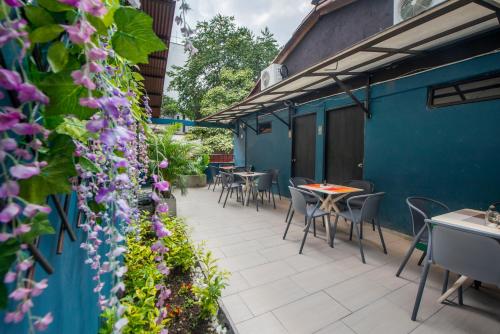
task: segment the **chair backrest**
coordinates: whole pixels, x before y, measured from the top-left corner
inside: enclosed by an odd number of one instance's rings
[[[445,213],[451,210],[443,203],[433,199],[422,197],[412,196],[414,197],[408,197],[406,201],[410,211],[410,215],[412,223],[413,233],[414,237],[425,225],[425,219],[429,219],[434,216]],[[425,231],[422,236],[420,240],[425,243],[428,238],[428,233],[429,232]]]
[[[356,198],[363,199],[363,204],[361,209],[361,213],[360,217],[361,221],[370,222],[377,217],[379,208],[380,206],[380,202],[385,194],[386,193],[382,192],[377,193],[364,195],[353,196],[347,201],[348,207],[350,202],[350,201]]]
[[[210,175],[212,179],[218,174],[219,170],[216,166],[210,165],[208,166],[210,167],[208,167]]]
[[[270,190],[272,186],[273,176],[273,174],[271,173],[267,173],[263,175],[261,175],[258,179],[257,184],[257,188],[259,191]]]
[[[290,194],[291,194],[292,206],[294,210],[295,211],[301,214],[307,215],[307,203],[306,198],[305,196],[309,194],[307,192],[297,188],[289,186]]]
[[[233,183],[234,181],[234,175],[230,173],[222,172],[220,172],[221,178],[222,183],[223,187],[227,187]]]
[[[349,198],[355,196],[361,195],[372,194],[374,191],[374,185],[372,182],[365,180],[349,180],[342,182],[342,186],[343,185],[360,189],[364,189],[362,190],[364,191],[350,194],[346,195],[343,200],[345,201]]]
[[[297,187],[301,185],[311,184],[316,183],[314,180],[304,177],[292,177],[289,182],[293,187]]]
[[[278,180],[279,174],[279,169],[269,169],[265,171],[272,174],[272,181],[275,182]]]
[[[485,283],[494,284],[500,287],[500,240],[484,235],[466,230],[461,227],[451,227],[432,220],[426,220],[427,223],[432,225],[428,249],[430,249],[432,261],[437,264],[451,271]]]

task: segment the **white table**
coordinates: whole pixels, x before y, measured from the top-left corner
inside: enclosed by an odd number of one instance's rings
[[[259,172],[234,172],[233,175],[237,175],[241,177],[245,180],[244,193],[245,194],[246,192],[246,196],[243,200],[246,205],[248,205],[253,186],[253,180],[258,177],[264,175],[265,175],[265,173]]]
[[[226,172],[230,172],[234,170],[237,167],[233,166],[221,166],[218,168]]]
[[[334,211],[335,212],[341,212],[336,203],[343,198],[349,194],[363,191],[363,189],[355,188],[346,186],[331,184],[308,184],[306,185],[299,185],[298,187],[302,189],[319,193],[325,194],[328,196],[322,200],[322,204],[320,207],[321,210],[328,212]],[[328,226],[326,229],[326,233],[327,243],[330,239],[330,232]]]
[[[463,230],[466,230],[500,240],[500,228],[495,224],[486,223],[485,218],[485,212],[472,209],[462,209],[457,211],[451,212],[431,218],[432,220],[446,226],[455,227],[459,227]],[[441,303],[446,300],[449,296],[463,285],[469,278],[463,275],[457,279],[457,280],[444,294],[439,297],[438,302]]]

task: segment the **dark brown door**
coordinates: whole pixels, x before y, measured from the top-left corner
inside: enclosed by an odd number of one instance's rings
[[[316,115],[314,114],[303,116],[295,117],[293,123],[292,155],[292,175],[297,176],[306,177],[314,179],[315,175],[315,162],[316,140]]]
[[[364,136],[364,113],[356,106],[328,111],[327,116],[326,151],[325,164],[327,182],[336,183],[352,179],[362,179],[363,174]]]

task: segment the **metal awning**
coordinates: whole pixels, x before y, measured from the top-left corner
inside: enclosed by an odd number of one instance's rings
[[[237,119],[276,105],[282,105],[287,101],[299,96],[307,94],[334,84],[341,86],[345,80],[366,74],[413,56],[418,55],[437,48],[493,29],[498,27],[500,18],[500,0],[449,0],[426,11],[410,19],[393,26],[332,56],[325,60],[283,81],[228,108],[199,120],[212,122],[231,123]]]

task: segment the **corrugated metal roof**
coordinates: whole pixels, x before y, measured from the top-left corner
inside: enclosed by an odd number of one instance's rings
[[[167,50],[153,53],[149,57],[149,64],[139,64],[141,74],[145,77],[145,86],[146,92],[150,98],[150,103],[153,113],[153,117],[159,117],[163,92],[163,88],[168,56],[168,48]],[[176,1],[172,0],[142,0],[141,9],[153,18],[153,28],[158,37],[164,41],[167,46],[169,45],[174,18]]]
[[[204,121],[230,123],[239,118],[256,112],[264,108],[276,106],[296,97],[310,93],[322,88],[335,84],[334,76],[341,81],[371,72],[408,58],[495,28],[499,26],[499,16],[500,0],[449,0],[410,19],[393,26],[347,49],[342,51],[315,65],[281,82],[226,109],[200,120]]]

